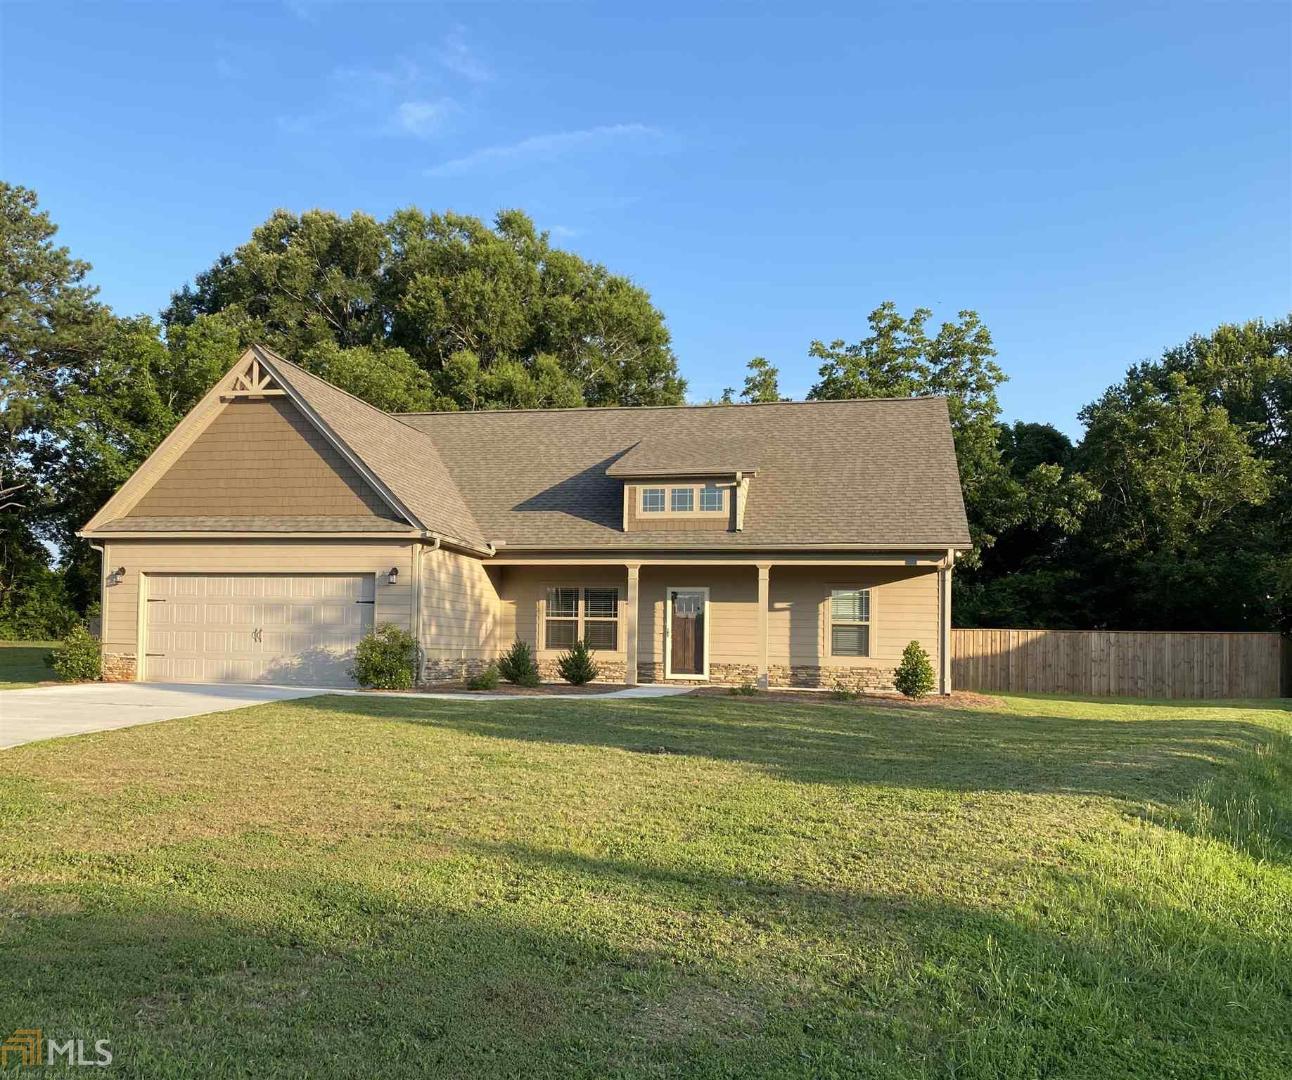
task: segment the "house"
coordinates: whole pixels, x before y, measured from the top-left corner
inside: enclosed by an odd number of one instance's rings
[[[578,638],[590,642],[605,680],[632,682],[679,680],[866,689],[889,687],[903,647],[917,639],[932,656],[942,692],[949,691],[950,585],[955,555],[970,546],[946,404],[942,398],[701,406],[385,414],[259,346],[250,348],[80,533],[103,552],[102,639],[105,677],[118,680],[264,682],[346,685],[353,646],[372,626],[392,622],[410,630],[424,649],[423,683],[453,681],[478,670],[520,638],[533,646],[544,677],[554,677],[558,655]]]

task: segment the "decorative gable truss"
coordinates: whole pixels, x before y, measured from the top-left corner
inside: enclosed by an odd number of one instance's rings
[[[370,484],[399,520],[407,521],[410,531],[423,528],[398,501],[387,495],[385,486],[357,456],[313,412],[259,356],[254,347],[246,350],[232,368],[190,411],[144,462],[80,531],[80,536],[93,536],[99,527],[127,516],[144,497],[235,399],[261,397],[289,397],[302,414]]]
[[[273,376],[261,363],[259,357],[253,353],[248,364],[240,371],[235,367],[231,389],[222,397],[267,396],[284,396],[286,392],[278,385]]]

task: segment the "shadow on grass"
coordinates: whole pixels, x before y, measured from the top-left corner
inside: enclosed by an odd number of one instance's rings
[[[953,1076],[983,1078],[1049,1075],[1275,1077],[1292,1065],[1292,993],[1287,972],[1256,938],[1190,911],[1148,909],[1137,895],[1107,901],[1126,921],[1052,927],[1036,917],[966,908],[915,897],[788,890],[706,874],[479,841],[462,874],[490,867],[513,883],[514,897],[456,893],[453,907],[397,891],[282,865],[256,879],[222,867],[203,897],[118,881],[88,889],[86,910],[59,910],[58,897],[37,889],[7,896],[0,1012],[11,1026],[40,1026],[48,1033],[112,1039],[115,1075],[126,1077],[331,1076]],[[677,931],[681,912],[723,918],[716,937]],[[638,922],[628,932],[600,898],[630,906]],[[624,937],[661,942],[644,949],[615,944]],[[152,870],[167,857],[159,852],[142,860]]]
[[[1123,723],[1055,716],[1019,715],[971,710],[890,708],[852,704],[799,706],[713,698],[675,698],[610,702],[460,702],[406,698],[320,697],[293,702],[292,709],[429,725],[481,737],[617,749],[629,752],[679,754],[753,765],[787,780],[848,785],[877,783],[933,790],[1107,795],[1126,798],[1176,800],[1193,790],[1222,764],[1234,762],[1269,740],[1272,732],[1258,723],[1218,719],[1146,719]]]

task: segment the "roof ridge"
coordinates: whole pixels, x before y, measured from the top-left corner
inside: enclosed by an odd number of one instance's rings
[[[403,422],[399,417],[419,414],[414,412],[406,413],[390,412],[379,408],[326,379],[293,362],[288,360],[267,346],[256,344],[252,348],[268,354],[272,362],[282,363],[295,370],[326,384],[332,390],[358,403],[367,409],[380,414],[399,423],[405,428],[433,441],[430,434]]]
[[[928,394],[902,397],[880,397],[833,399],[810,399],[769,402],[693,403],[670,405],[604,406],[583,406],[544,408],[450,410],[423,410],[387,414],[397,419],[404,416],[463,415],[512,415],[532,413],[613,412],[632,412],[717,409],[782,406],[816,406],[850,404],[908,403],[948,400],[948,394]]]

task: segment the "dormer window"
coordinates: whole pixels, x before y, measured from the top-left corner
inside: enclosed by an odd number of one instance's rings
[[[642,493],[642,511],[646,513],[656,513],[663,512],[665,508],[665,488],[643,488]]]
[[[706,485],[700,489],[700,510],[704,512],[720,512],[724,510],[724,498],[722,489],[712,485]]]
[[[694,489],[690,487],[676,487],[671,489],[670,500],[670,510],[675,513],[691,513],[694,509]]]

